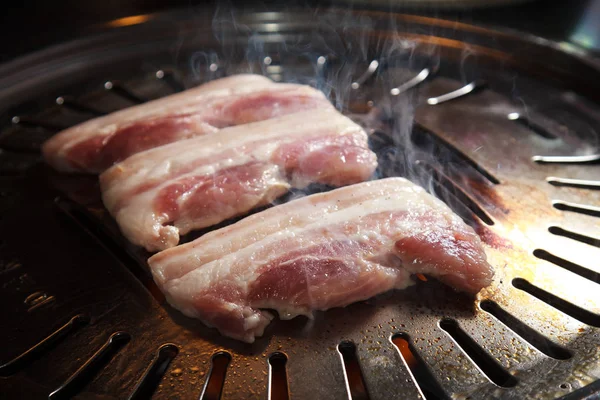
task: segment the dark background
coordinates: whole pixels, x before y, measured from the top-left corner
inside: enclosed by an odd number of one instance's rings
[[[119,18],[133,15],[157,12],[173,8],[186,8],[195,13],[211,12],[217,2],[211,1],[187,0],[92,0],[88,1],[74,0],[26,0],[18,4],[14,1],[4,8],[0,20],[0,33],[3,39],[0,51],[0,62],[4,62],[13,58],[47,46],[82,36],[97,31],[102,23]],[[368,7],[378,9],[388,9],[392,8],[410,13],[424,14],[469,23],[506,27],[516,29],[559,41],[568,41],[578,45],[596,50],[600,50],[600,0],[529,1],[523,4],[472,9],[452,10],[430,6],[410,7],[404,2],[391,0],[386,7],[368,5]],[[227,7],[261,9],[289,8],[294,6],[327,8],[332,5],[340,7],[351,7],[347,3],[340,1],[305,1],[301,2],[281,1],[247,1],[221,0],[218,5]],[[355,8],[366,7],[370,2],[354,3]],[[582,36],[581,32],[585,32],[583,41],[576,38]]]

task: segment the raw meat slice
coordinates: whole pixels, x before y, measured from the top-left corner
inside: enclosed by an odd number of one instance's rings
[[[59,171],[98,173],[133,154],[179,140],[214,132],[225,127],[259,121],[308,109],[333,107],[321,92],[308,86],[292,84],[274,83],[265,77],[256,75],[238,75],[206,83],[196,88],[112,113],[106,116],[93,119],[58,133],[44,144],[43,153],[48,163]]]
[[[261,335],[273,316],[267,309],[276,310],[281,319],[290,319],[298,315],[312,316],[313,311],[345,306],[392,289],[402,289],[412,284],[411,274],[427,274],[459,290],[474,293],[490,284],[494,274],[477,234],[443,203],[404,178],[389,178],[353,185],[328,192],[309,196],[274,207],[248,217],[232,225],[206,234],[192,242],[163,251],[148,260],[155,280],[171,304],[188,316],[198,318],[208,325],[216,328],[224,335],[250,343]]]
[[[264,121],[224,129],[215,135],[208,135],[176,142],[137,154],[105,171],[100,177],[104,204],[117,221],[124,235],[133,243],[143,246],[150,251],[160,250],[177,245],[181,234],[215,224],[246,212],[255,207],[267,204],[286,192],[291,186],[301,188],[312,182],[334,185],[344,185],[364,181],[370,177],[377,165],[376,156],[368,147],[367,135],[361,127],[332,108],[296,113]]]

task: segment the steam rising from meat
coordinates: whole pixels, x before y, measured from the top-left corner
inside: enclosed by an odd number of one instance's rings
[[[337,10],[313,10],[311,22],[316,28],[302,32],[303,20],[294,20],[295,13],[284,14],[290,20],[280,21],[283,14],[268,12],[260,14],[259,21],[246,19],[242,10],[221,2],[213,19],[213,31],[221,47],[217,53],[199,52],[192,57],[192,69],[198,80],[244,72],[263,74],[274,80],[308,84],[324,92],[337,108],[364,126],[371,134],[372,144],[379,155],[381,164],[376,177],[403,176],[419,181],[413,169],[417,156],[411,139],[415,107],[418,97],[418,89],[392,95],[390,90],[403,84],[425,68],[436,69],[440,61],[438,47],[413,41],[406,35],[400,21],[389,17],[390,35],[383,36],[373,34],[379,21],[369,15]],[[374,59],[378,65],[370,74],[366,72]],[[218,74],[212,71],[218,63]],[[306,192],[294,194],[299,197]]]

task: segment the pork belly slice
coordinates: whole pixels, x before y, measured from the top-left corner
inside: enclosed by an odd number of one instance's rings
[[[210,82],[186,91],[112,113],[108,115],[90,120],[60,132],[44,143],[43,150],[46,161],[57,170],[68,172],[98,173],[133,154],[176,141],[215,132],[224,127],[259,121],[308,109],[333,107],[321,92],[306,85],[275,83],[265,77],[256,75],[238,75]]]
[[[115,218],[123,233],[132,243],[143,246],[150,251],[160,250],[177,245],[181,235],[193,230],[213,225],[262,205],[268,204],[292,187],[301,188],[312,182],[339,186],[364,181],[371,176],[377,165],[376,156],[368,147],[367,135],[361,127],[332,108],[297,113],[264,121],[223,129],[219,133],[176,142],[137,154],[105,171],[100,177],[104,204]]]
[[[276,310],[282,320],[301,315],[312,316],[313,311],[345,306],[393,289],[402,289],[412,284],[411,274],[427,274],[461,291],[476,293],[491,283],[494,274],[477,234],[443,203],[418,186],[402,178],[389,178],[352,185],[328,192],[309,196],[274,207],[248,217],[232,225],[209,233],[192,242],[163,251],[148,260],[155,280],[172,305],[188,316],[200,319],[207,325],[216,328],[224,335],[250,343],[261,335],[273,316],[267,309]]]

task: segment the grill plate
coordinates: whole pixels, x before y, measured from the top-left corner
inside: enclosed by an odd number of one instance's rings
[[[598,296],[599,220],[593,216],[553,207],[553,200],[598,207],[600,200],[597,189],[567,186],[549,177],[594,181],[598,185],[598,163],[542,163],[531,160],[535,156],[576,156],[598,154],[599,107],[590,101],[598,96],[598,73],[590,60],[558,51],[551,43],[543,44],[499,32],[420,17],[374,13],[348,14],[333,12],[316,20],[309,13],[251,13],[236,21],[236,30],[225,17],[215,19],[220,41],[213,40],[210,13],[187,16],[180,13],[153,15],[150,23],[69,44],[5,66],[0,91],[6,126],[0,137],[1,198],[0,275],[3,302],[2,363],[16,358],[79,314],[89,316],[89,323],[69,328],[60,340],[44,342],[15,369],[0,366],[2,391],[11,398],[33,393],[42,398],[70,381],[69,391],[96,398],[144,398],[154,391],[154,398],[218,398],[252,398],[281,393],[282,373],[270,370],[268,359],[274,353],[286,354],[287,389],[292,398],[389,399],[450,397],[459,398],[556,398],[599,379],[600,305]],[[346,113],[373,130],[371,141],[380,158],[379,176],[398,174],[411,177],[441,197],[481,234],[497,273],[494,284],[473,299],[430,281],[341,309],[318,313],[313,321],[302,318],[271,324],[264,337],[251,346],[229,340],[167,306],[145,268],[146,253],[126,243],[99,202],[96,178],[57,175],[40,162],[36,149],[44,139],[62,127],[147,99],[155,98],[224,75],[247,71],[264,73],[275,79],[310,83],[326,91]],[[405,332],[419,361],[402,357],[390,338]],[[389,90],[415,77],[425,67],[433,73],[411,89],[394,97]],[[116,331],[130,334],[129,341],[99,352]],[[353,342],[359,368],[346,358],[341,342]],[[427,386],[417,367],[422,365],[439,384]],[[472,92],[444,102],[449,96],[474,81]],[[230,355],[230,364],[217,357],[211,370],[211,357],[222,352]],[[372,60],[380,60],[374,74],[364,74]],[[347,27],[343,36],[334,29],[343,20]],[[415,125],[407,124],[414,109]],[[418,390],[412,375],[424,386]]]

